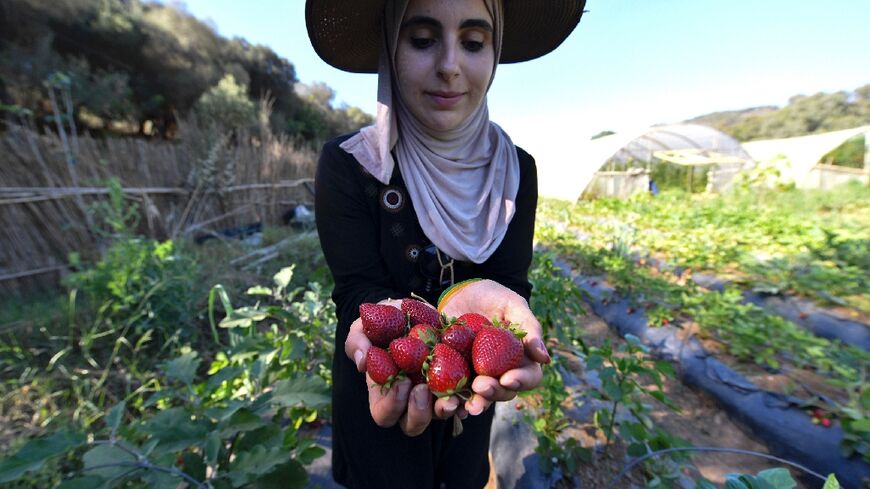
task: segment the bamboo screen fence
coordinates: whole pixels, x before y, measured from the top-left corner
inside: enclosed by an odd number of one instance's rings
[[[117,177],[126,204],[135,204],[138,210],[138,233],[157,239],[194,237],[254,223],[275,224],[290,208],[313,201],[313,177],[316,158],[314,151],[297,149],[291,142],[266,131],[262,137],[233,137],[189,123],[184,125],[179,140],[154,142],[130,138],[95,139],[58,128],[58,132],[39,135],[32,127],[10,124],[0,136],[0,293],[7,294],[30,288],[56,284],[65,271],[69,252],[79,252],[83,258],[94,258],[107,241],[107,230],[99,208],[105,207],[110,195],[108,181]]]

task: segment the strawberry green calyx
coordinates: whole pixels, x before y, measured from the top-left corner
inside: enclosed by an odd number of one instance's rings
[[[504,322],[494,318],[493,322],[493,326],[499,328],[505,329],[509,331],[514,334],[514,336],[521,340],[527,335],[526,331],[522,329],[519,323],[508,322]]]

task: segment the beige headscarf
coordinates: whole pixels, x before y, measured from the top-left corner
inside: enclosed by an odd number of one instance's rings
[[[385,40],[380,58],[378,77],[378,102],[376,123],[363,129],[341,145],[342,149],[355,156],[362,166],[384,185],[389,183],[395,164],[391,152],[395,147],[396,158],[423,231],[436,246],[454,259],[482,263],[490,257],[502,241],[515,211],[515,201],[519,185],[519,164],[515,146],[503,130],[489,120],[486,98],[462,125],[450,131],[434,132],[424,127],[408,110],[399,94],[393,91],[395,53],[401,23],[409,0],[388,0],[385,9]],[[495,58],[496,66],[500,57],[502,34],[502,5],[500,0],[484,0],[493,19]]]

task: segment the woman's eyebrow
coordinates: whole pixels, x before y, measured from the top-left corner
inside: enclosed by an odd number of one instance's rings
[[[425,16],[413,16],[405,21],[402,25],[400,29],[405,29],[410,27],[419,26],[427,26],[435,28],[440,29],[442,28],[442,24],[437,20],[431,17]]]
[[[413,16],[405,21],[401,26],[401,29],[405,29],[409,27],[418,26],[427,26],[439,29],[443,27],[440,21],[434,18],[426,16]],[[493,30],[491,23],[483,19],[468,19],[461,22],[460,29],[476,28],[484,30],[491,33]]]
[[[460,29],[476,28],[484,30],[488,32],[492,32],[493,30],[491,23],[483,19],[469,19],[463,21],[460,25]]]

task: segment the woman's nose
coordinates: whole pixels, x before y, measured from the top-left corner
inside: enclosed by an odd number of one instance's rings
[[[454,78],[459,75],[459,66],[457,57],[458,53],[458,49],[452,42],[444,45],[443,49],[441,51],[438,62],[438,74],[442,79],[447,80]]]

